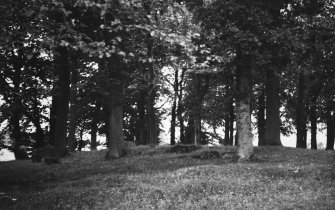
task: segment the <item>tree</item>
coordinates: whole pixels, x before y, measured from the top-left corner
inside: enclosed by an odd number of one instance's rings
[[[63,156],[67,154],[67,124],[69,108],[70,94],[70,70],[69,65],[68,50],[64,47],[58,47],[55,51],[55,57],[54,62],[55,70],[58,74],[58,80],[54,88],[56,89],[55,94],[55,98],[57,106],[56,105],[55,122],[55,145],[61,155]]]
[[[24,159],[28,157],[27,154],[22,153],[19,148],[22,146],[37,148],[42,147],[45,142],[44,131],[41,124],[46,120],[45,113],[46,106],[42,105],[41,100],[44,96],[43,95],[46,91],[44,86],[49,84],[46,80],[47,74],[47,68],[50,63],[41,58],[39,53],[33,52],[34,43],[27,44],[26,45],[16,43],[16,44],[1,50],[1,56],[2,60],[1,64],[0,82],[1,84],[0,93],[3,97],[3,99],[9,106],[0,105],[1,112],[7,113],[3,120],[7,119],[10,123],[8,125],[10,134],[14,140],[12,149],[16,155],[16,159]]]
[[[262,146],[266,145],[265,132],[265,125],[266,127],[265,118],[265,91],[263,85],[260,86],[260,91],[258,99],[258,107],[257,118],[258,136],[258,146]]]
[[[109,138],[109,144],[110,142],[109,148],[110,148],[106,156],[107,159],[118,158],[124,155],[123,146],[124,135],[123,130],[123,83],[122,79],[117,77],[115,78],[111,77],[110,82],[110,99],[108,103],[109,109],[109,120],[110,120],[108,128]]]
[[[250,92],[251,74],[250,60],[250,56],[240,49],[238,49],[236,59],[238,64],[237,65],[236,75],[237,81],[236,112],[236,123],[238,135],[238,139],[239,145],[238,154],[241,160],[245,160],[249,159],[253,152],[253,147],[252,143],[253,135],[251,131],[251,124],[250,101]]]
[[[68,147],[70,152],[74,152],[76,148],[77,143],[75,134],[76,134],[77,123],[78,113],[77,90],[78,86],[79,74],[78,70],[75,68],[77,67],[74,63],[73,66],[71,78],[70,101],[69,99],[70,104],[69,113],[69,123],[68,142]]]
[[[261,26],[256,23],[262,23],[260,15],[256,15],[259,11],[261,15],[266,15],[264,11],[260,11],[256,6],[243,1],[238,2],[228,1],[215,1],[200,10],[200,18],[204,29],[208,30],[212,35],[210,40],[217,41],[219,47],[217,52],[222,56],[225,56],[226,62],[230,62],[234,59],[236,82],[236,116],[237,132],[239,144],[239,149],[238,153],[241,159],[249,159],[253,152],[251,126],[250,103],[250,98],[252,74],[251,67],[252,59],[251,55],[257,48],[260,35],[254,29]],[[225,42],[221,42],[224,38]],[[225,51],[221,49],[227,49]]]
[[[0,96],[6,103],[0,104],[2,121],[10,120],[5,130],[13,139],[13,148],[19,157],[20,145],[36,148],[43,146],[46,142],[56,145],[60,153],[65,154],[67,149],[75,151],[78,135],[83,143],[83,133],[91,132],[91,149],[97,148],[97,134],[106,133],[107,158],[118,158],[124,154],[124,141],[134,141],[138,144],[158,145],[159,123],[162,112],[171,114],[171,144],[177,143],[176,127],[180,126],[180,142],[194,144],[207,143],[212,139],[223,140],[216,133],[218,127],[224,126],[225,135],[224,144],[233,146],[234,121],[236,121],[236,141],[241,160],[250,158],[252,154],[251,114],[257,110],[257,124],[259,136],[259,145],[281,145],[280,134],[291,133],[292,118],[296,124],[299,147],[306,147],[308,117],[311,122],[312,148],[316,148],[317,123],[327,123],[328,141],[327,149],[333,148],[333,107],[334,49],[334,6],[332,1],[255,0],[188,1],[115,0],[109,1],[65,0],[20,2],[4,0],[0,6],[10,12],[1,14],[0,61]],[[171,113],[156,105],[157,101],[162,95],[172,102]],[[166,75],[160,71],[164,67],[173,67],[175,75]],[[208,124],[213,132],[203,130]],[[52,97],[52,104],[44,103]],[[50,126],[49,141],[46,133]]]
[[[175,145],[176,144],[175,137],[176,118],[177,116],[177,103],[179,88],[179,80],[178,82],[179,75],[179,71],[180,70],[176,69],[174,71],[174,82],[173,89],[174,93],[172,106],[171,113],[171,132],[170,143],[171,145]]]
[[[279,93],[280,87],[280,79],[277,72],[276,72],[272,69],[268,69],[266,72],[266,86],[265,90],[266,94],[266,108],[265,133],[266,145],[276,146],[281,145],[282,145],[280,139],[280,113],[279,115],[280,101]]]
[[[146,105],[147,109],[147,119],[149,131],[149,144],[153,146],[157,145],[158,143],[156,128],[157,123],[156,120],[155,102],[156,96],[156,92],[155,75],[156,75],[155,70],[154,64],[150,64],[147,71],[148,90],[147,103]],[[153,60],[153,54],[152,56],[153,46],[153,40],[150,34],[147,35],[147,39],[146,41],[148,54],[147,55],[150,60]]]
[[[326,150],[334,150],[335,130],[335,114],[332,114],[330,113],[332,112],[334,113],[334,109],[333,111],[330,105],[328,105],[327,110],[327,119],[326,123],[327,129],[327,137]]]

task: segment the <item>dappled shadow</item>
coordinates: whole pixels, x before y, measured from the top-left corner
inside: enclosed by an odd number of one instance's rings
[[[0,163],[0,190],[18,199],[19,203],[16,207],[23,207],[33,196],[34,202],[29,206],[39,208],[38,204],[50,202],[42,207],[49,207],[62,201],[64,205],[74,202],[78,206],[94,206],[102,202],[108,201],[110,206],[116,206],[125,199],[125,195],[135,195],[139,200],[148,199],[152,202],[166,199],[165,195],[171,190],[186,198],[213,195],[223,194],[220,198],[239,195],[243,198],[248,195],[250,199],[254,199],[253,195],[267,191],[269,184],[273,186],[273,194],[279,189],[299,191],[299,186],[308,180],[317,187],[321,183],[333,183],[335,175],[331,168],[331,158],[335,154],[321,151],[310,151],[279,147],[255,147],[254,155],[248,161],[238,162],[237,147],[203,147],[194,151],[184,153],[171,151],[169,146],[153,148],[141,146],[133,149],[126,157],[109,161],[104,160],[105,151],[100,151],[76,153],[66,158],[59,165],[34,164],[28,161],[15,161],[11,163]],[[296,185],[284,185],[288,181]],[[43,197],[38,197],[35,193],[41,193]],[[171,203],[180,197],[173,197]],[[179,200],[185,200],[182,196]]]

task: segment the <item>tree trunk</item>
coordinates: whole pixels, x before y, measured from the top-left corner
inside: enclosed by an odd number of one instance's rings
[[[225,133],[224,137],[224,141],[223,144],[225,145],[229,145],[230,131],[229,133],[230,129],[230,119],[229,112],[225,114],[225,121],[224,119],[225,124],[224,133]]]
[[[175,145],[176,143],[175,139],[175,135],[176,119],[176,103],[175,98],[172,105],[171,116],[171,120],[170,133],[171,131],[170,139],[170,143],[171,145]]]
[[[28,159],[28,156],[26,152],[20,148],[23,144],[22,139],[21,129],[20,125],[21,113],[20,105],[18,103],[19,98],[17,100],[15,95],[14,103],[12,105],[12,109],[11,118],[10,122],[12,127],[12,132],[11,136],[14,141],[13,143],[14,155],[16,160]]]
[[[91,125],[91,144],[90,146],[91,150],[97,150],[97,139],[98,125],[100,116],[100,112],[101,104],[99,100],[97,100],[95,106],[96,104],[95,109],[93,113]]]
[[[316,100],[313,100],[317,98],[314,98],[313,96],[311,103],[312,103],[310,107],[310,113],[311,131],[311,149],[317,149],[317,124],[316,107]]]
[[[44,146],[45,146],[44,136],[44,132],[41,126],[40,120],[38,116],[36,118],[30,115],[30,114],[26,114],[28,115],[27,117],[31,120],[34,125],[36,130],[35,133],[35,144],[33,146],[34,149],[40,148]]]
[[[194,74],[193,77],[193,83],[192,110],[191,108],[194,118],[194,142],[192,143],[196,144],[194,145],[201,144],[201,122],[202,104],[209,87],[210,76],[208,75]]]
[[[59,81],[55,81],[54,84],[52,100],[52,103],[50,109],[49,129],[49,137],[48,144],[55,146],[55,135],[56,123],[57,105],[56,88],[58,85],[59,84],[55,84]]]
[[[105,102],[103,107],[104,117],[105,128],[106,138],[106,147],[109,148],[110,148],[110,135],[109,131],[110,117],[110,109],[108,104],[110,103],[106,102]]]
[[[327,105],[327,113],[326,111],[327,117],[326,116],[327,120],[326,122],[327,130],[327,137],[326,150],[334,150],[335,134],[335,115],[334,110],[333,110],[331,105],[330,104],[330,100]],[[333,115],[332,113],[333,111]]]
[[[229,126],[230,134],[229,141],[229,145],[232,146],[234,145],[234,128],[235,112],[233,102],[233,97],[230,102],[229,109],[229,119],[230,117],[229,123],[230,121]]]
[[[220,142],[220,144],[227,145],[225,146],[229,145],[230,133],[230,112],[231,100],[232,96],[231,98],[230,96],[225,104],[225,108],[224,106],[225,111],[224,120],[224,137],[223,142]],[[231,87],[228,85],[227,84],[226,89],[227,95],[229,95],[231,91]]]
[[[262,89],[258,99],[258,109],[257,118],[258,136],[258,146],[263,146],[267,144],[265,136],[265,129],[266,125],[265,116],[265,95],[263,87]]]
[[[110,84],[109,109],[109,123],[108,127],[109,139],[109,149],[106,155],[106,159],[110,159],[119,158],[124,155],[124,144],[123,121],[123,81],[120,79],[110,79]]]
[[[84,141],[83,137],[84,129],[82,128],[80,128],[79,135],[79,141],[77,147],[78,147],[78,151],[81,152],[81,151],[84,146]]]
[[[22,82],[21,73],[23,65],[21,59],[17,59],[13,64],[14,72],[13,79],[14,91],[11,95],[13,98],[10,106],[11,110],[10,118],[11,136],[11,137],[13,141],[13,149],[14,155],[16,160],[28,159],[29,158],[26,151],[23,147],[27,145],[24,145],[22,137],[20,121],[22,117],[23,111],[22,105],[21,102],[21,87],[20,87]],[[18,57],[21,57],[23,52],[20,50],[18,50]]]
[[[185,129],[183,115],[184,110],[182,101],[183,99],[183,88],[184,90],[183,83],[186,69],[183,68],[181,74],[181,79],[179,83],[179,87],[178,102],[177,114],[180,128],[180,141],[182,144],[185,140]]]
[[[41,126],[40,119],[40,110],[37,106],[35,108],[34,106],[34,111],[32,114],[27,111],[29,110],[24,110],[24,113],[29,120],[34,124],[36,130],[35,133],[35,142],[32,147],[33,147],[33,149],[41,148],[41,147],[45,146],[44,132]],[[37,105],[38,102],[36,102],[36,106]]]
[[[234,146],[239,146],[239,137],[238,133],[237,124],[236,125],[236,130],[235,139]]]
[[[149,68],[148,75],[147,73],[148,83],[148,87],[147,108],[147,119],[149,131],[149,145],[154,146],[158,144],[158,140],[157,129],[156,124],[157,126],[156,118],[155,103],[156,95],[155,74],[155,69],[153,63],[152,63]],[[153,53],[152,55],[153,45],[153,39],[150,34],[149,35],[148,33],[146,42],[148,51],[147,52],[148,57],[153,60]]]
[[[44,136],[44,132],[42,128],[41,129],[41,124],[39,123],[40,124],[35,124],[36,130],[35,134],[36,136],[36,141],[34,146],[36,146],[33,148],[40,148],[44,146],[45,146]]]
[[[194,144],[194,137],[195,131],[194,124],[195,126],[194,120],[194,116],[192,112],[191,112],[189,116],[187,126],[185,130],[185,135],[184,142],[181,143],[186,144]]]
[[[178,118],[180,129],[180,142],[184,142],[185,140],[185,128],[184,121],[182,116],[181,114]]]
[[[195,109],[200,111],[198,111],[196,112],[194,118],[194,144],[196,145],[201,144],[201,123],[200,108]]]
[[[64,47],[57,47],[55,51],[55,57],[54,62],[55,70],[58,74],[58,85],[59,85],[56,89],[56,95],[57,105],[56,112],[55,133],[55,145],[57,149],[61,156],[65,156],[67,153],[67,124],[69,107],[70,89],[70,72],[68,56],[68,50]]]
[[[297,115],[296,117],[297,135],[297,142],[296,147],[299,148],[307,148],[307,142],[305,138],[306,126],[306,121],[305,105],[305,100],[304,102],[305,94],[305,77],[303,72],[302,71],[299,75],[299,79],[298,96],[296,111]]]
[[[282,144],[280,138],[280,114],[279,110],[280,106],[280,100],[279,96],[280,82],[279,77],[274,70],[274,69],[269,68],[266,72],[266,89],[265,87],[266,95],[266,115],[265,126],[266,130],[265,131],[266,145],[275,146],[282,146]]]
[[[322,87],[321,84],[321,79],[317,77],[313,76],[315,77],[312,76],[313,79],[310,86],[310,91],[309,91],[312,95],[310,102],[310,111],[309,113],[311,125],[311,149],[317,149],[317,100]]]
[[[175,69],[174,87],[174,91],[173,102],[171,112],[171,127],[170,132],[171,130],[170,143],[171,145],[175,145],[176,141],[175,140],[175,132],[176,122],[176,118],[177,112],[176,114],[177,105],[177,101],[179,88],[178,79],[178,68]]]
[[[201,104],[202,102],[200,94],[201,90],[201,76],[194,73],[192,81],[193,85],[193,101],[192,106],[193,106],[192,110],[194,118],[194,138],[193,143],[196,145],[200,144],[201,139],[200,134],[201,136],[201,115],[200,117],[201,111]]]
[[[137,132],[136,143],[139,145],[146,145],[147,143],[147,128],[145,114],[145,101],[147,94],[145,90],[141,90],[140,95],[138,98],[137,103],[138,116],[137,127],[136,125]]]
[[[251,125],[250,104],[251,76],[250,59],[249,55],[244,54],[238,50],[237,55],[237,69],[236,76],[237,82],[236,113],[236,117],[238,141],[238,154],[241,160],[245,160],[249,159],[252,154],[254,149],[252,141],[253,137],[251,130]]]
[[[75,68],[72,71],[71,83],[70,94],[70,102],[69,121],[69,128],[68,143],[68,147],[70,152],[75,152],[76,147],[77,143],[75,135],[76,131],[77,123],[77,110],[78,108],[76,99],[77,93],[77,85],[79,73]]]
[[[151,81],[149,87],[147,102],[147,122],[149,134],[149,145],[154,146],[158,144],[157,134],[156,125],[156,114],[154,104],[155,106],[156,91],[153,82],[154,82],[152,76],[149,77],[151,78],[150,81]],[[150,75],[153,75],[153,73],[150,73]]]

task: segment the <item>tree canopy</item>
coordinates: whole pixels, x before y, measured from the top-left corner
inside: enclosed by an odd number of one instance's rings
[[[161,122],[166,116],[170,117],[170,143],[203,144],[218,142],[227,145],[238,145],[241,160],[250,158],[253,152],[253,130],[257,129],[258,145],[282,145],[280,135],[291,135],[294,127],[297,131],[297,147],[307,148],[307,130],[311,130],[311,147],[317,149],[317,125],[323,124],[327,132],[327,149],[334,149],[335,125],[335,81],[335,3],[331,0],[270,0],[221,0],[174,1],[170,0],[62,0],[42,1],[3,0],[0,7],[1,14],[0,33],[0,96],[1,148],[10,148],[18,160],[29,157],[22,150],[22,145],[30,150],[53,144],[63,156],[87,145],[87,133],[91,136],[89,142],[91,149],[96,149],[99,144],[105,144],[109,150],[105,158],[117,158],[125,154],[125,140],[154,146],[160,143]],[[105,143],[96,139],[98,135],[105,135]],[[161,101],[165,101],[172,108],[164,109]],[[220,135],[218,129],[224,130],[224,136]]]

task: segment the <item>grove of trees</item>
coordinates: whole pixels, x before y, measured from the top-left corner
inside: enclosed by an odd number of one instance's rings
[[[253,129],[257,129],[259,146],[282,146],[280,135],[292,135],[296,129],[296,147],[307,148],[307,134],[309,129],[312,149],[317,149],[317,132],[321,124],[326,131],[327,137],[326,149],[334,151],[335,127],[335,0],[126,0],[2,0],[0,6],[0,121],[1,125],[0,148],[7,148],[14,152],[16,160],[29,158],[22,146],[31,150],[49,144],[54,145],[62,156],[88,146],[93,150],[103,143],[108,147],[107,160],[123,156],[125,141],[132,141],[139,145],[158,145],[163,114],[170,117],[170,144],[206,144],[217,140],[224,145],[238,145],[238,154],[241,160],[248,160],[253,152]],[[160,101],[162,97],[172,106],[168,109],[163,109]],[[106,143],[98,141],[98,135],[106,135]],[[224,130],[224,137],[217,134],[218,128]],[[84,134],[90,134],[90,141],[85,141]]]

